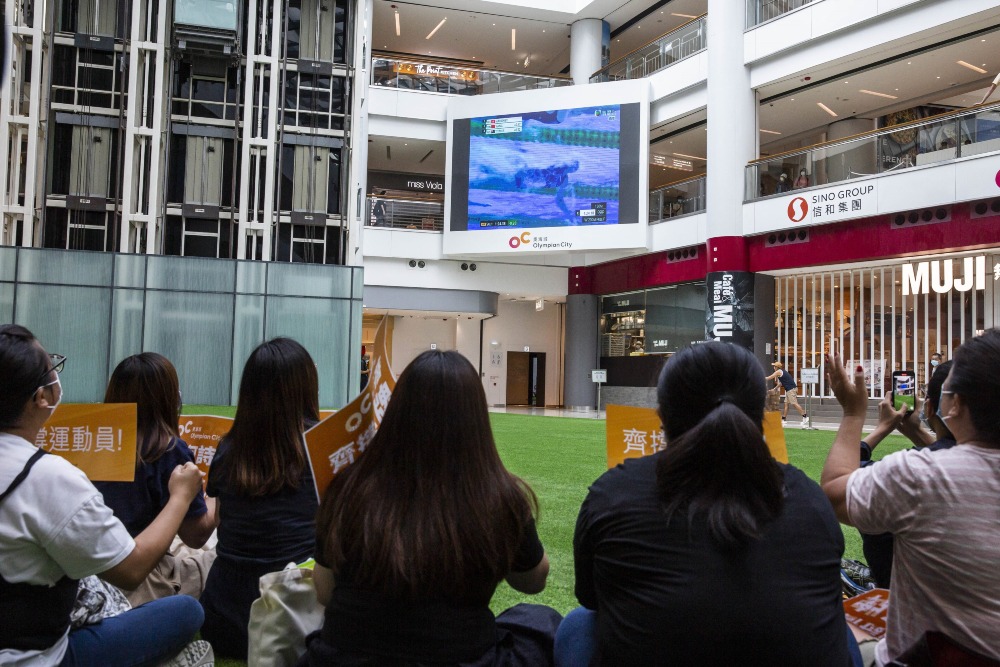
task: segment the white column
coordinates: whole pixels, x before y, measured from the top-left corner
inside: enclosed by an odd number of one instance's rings
[[[578,20],[571,25],[571,38],[570,71],[574,85],[588,84],[592,74],[602,68],[601,50],[602,42],[603,20],[593,18]]]
[[[707,35],[708,75],[707,184],[707,238],[742,235],[742,205],[744,198],[745,168],[747,163],[757,157],[758,149],[757,104],[755,93],[751,88],[749,71],[743,62],[744,26],[744,13],[733,10],[731,0],[708,0]]]
[[[362,218],[366,210],[365,193],[367,189],[368,138],[368,118],[373,9],[373,1],[359,0],[355,5],[356,17],[355,27],[353,88],[354,92],[352,115],[353,119],[349,139],[351,146],[348,185],[345,189],[346,201],[342,202],[342,209],[345,213],[342,223],[347,229],[346,265],[361,265],[363,258],[362,244],[365,222]]]

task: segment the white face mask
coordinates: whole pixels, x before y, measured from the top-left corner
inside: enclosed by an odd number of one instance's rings
[[[55,385],[59,390],[59,395],[56,401],[49,407],[54,411],[58,407],[61,402],[63,395],[60,378],[57,373],[56,380],[41,386],[42,389]]]
[[[933,358],[930,362],[930,364],[932,367],[936,367],[938,366],[940,362],[937,360],[933,360]]]

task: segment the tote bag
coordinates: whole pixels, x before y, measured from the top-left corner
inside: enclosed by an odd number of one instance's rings
[[[313,570],[290,563],[284,570],[267,574],[260,578],[261,597],[252,603],[250,613],[248,667],[293,667],[304,652],[306,635],[320,628],[323,621],[324,608],[318,603],[313,581]]]

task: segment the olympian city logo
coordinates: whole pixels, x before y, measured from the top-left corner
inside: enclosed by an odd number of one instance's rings
[[[805,219],[809,211],[809,207],[807,201],[802,197],[797,197],[789,203],[787,210],[787,215],[791,222],[800,222]]]
[[[531,234],[526,231],[519,235],[511,237],[508,242],[511,248],[515,249],[523,245],[530,245],[531,241]]]

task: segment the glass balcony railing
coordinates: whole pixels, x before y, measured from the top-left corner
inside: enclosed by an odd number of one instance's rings
[[[444,203],[440,201],[416,200],[372,196],[367,198],[368,222],[369,226],[387,227],[392,228],[443,232]]]
[[[670,219],[704,211],[706,207],[706,176],[700,176],[668,184],[649,193],[649,223],[653,224],[666,221]]]
[[[746,169],[746,201],[814,186],[831,184],[869,176],[896,173],[910,168],[987,153],[1000,152],[1000,102],[936,116],[761,159],[748,165]]]
[[[421,62],[382,57],[375,55],[372,61],[372,86],[457,95],[474,95],[551,88],[572,85],[571,79],[563,77],[541,77],[524,74],[490,70],[469,69],[429,62]]]
[[[590,78],[591,83],[643,78],[705,49],[707,44],[706,17],[703,15],[664,35],[595,72]]]
[[[815,0],[747,0],[747,29],[751,28],[757,25],[778,17],[793,10],[797,9],[814,1]]]

